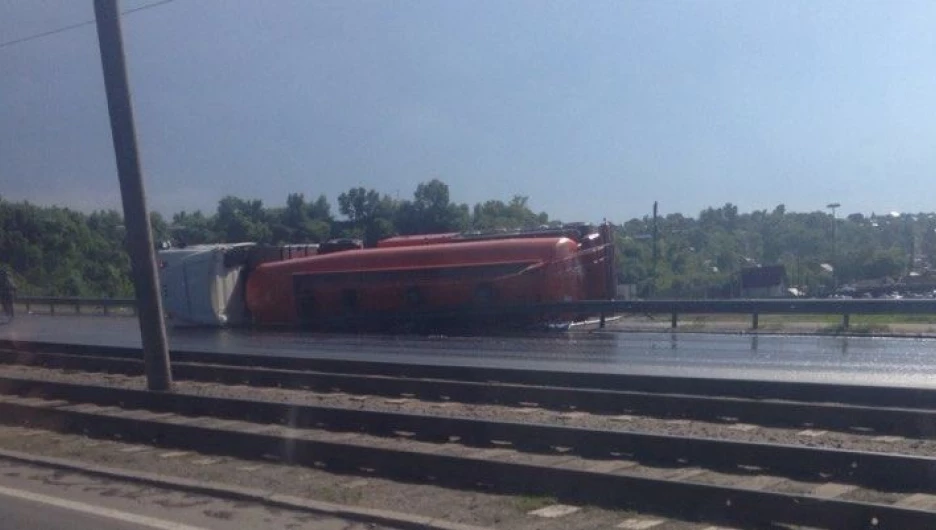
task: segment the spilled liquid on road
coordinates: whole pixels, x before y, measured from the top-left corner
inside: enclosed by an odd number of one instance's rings
[[[580,331],[480,337],[343,335],[263,330],[171,329],[170,336],[171,347],[189,350],[437,364],[591,372],[827,382],[903,386],[936,386],[936,339],[856,337],[721,334],[650,332],[594,332]],[[53,317],[28,315],[0,327],[0,338],[122,346],[139,346],[139,334],[136,319],[124,318],[59,316]]]

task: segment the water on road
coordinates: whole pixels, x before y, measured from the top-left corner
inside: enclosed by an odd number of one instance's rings
[[[170,329],[171,347],[187,350],[435,364],[612,373],[851,383],[896,386],[936,386],[936,339],[865,337],[851,337],[648,332],[567,332],[519,336],[478,337],[354,335],[262,330]],[[26,315],[0,327],[0,338],[121,346],[140,346],[139,331],[136,319],[119,317],[52,316]]]

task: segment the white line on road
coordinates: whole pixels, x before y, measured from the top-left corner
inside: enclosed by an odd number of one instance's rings
[[[43,504],[50,505],[69,510],[85,513],[151,528],[157,530],[206,530],[206,529],[175,522],[139,515],[112,509],[40,494],[0,486],[0,495],[11,497]]]

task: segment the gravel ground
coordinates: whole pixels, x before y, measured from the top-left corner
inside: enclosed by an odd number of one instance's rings
[[[586,530],[615,527],[628,520],[660,520],[653,530],[697,530],[714,528],[708,524],[670,520],[658,516],[580,506],[575,513],[554,519],[547,519],[528,514],[533,510],[556,504],[554,499],[543,497],[521,497],[448,489],[435,486],[403,483],[377,478],[333,474],[318,469],[286,465],[274,462],[245,460],[122,443],[117,441],[92,439],[77,435],[68,435],[18,427],[0,426],[0,448],[40,455],[68,458],[114,467],[261,489],[330,502],[433,516],[452,521],[496,528],[527,530]]]
[[[560,412],[536,408],[420,401],[415,399],[314,392],[310,391],[182,381],[176,381],[177,392],[214,397],[267,400],[286,403],[342,407],[353,409],[412,413],[419,414],[561,425],[594,429],[629,431],[680,436],[694,436],[743,441],[774,443],[927,456],[936,456],[936,440],[903,438],[864,430],[849,432],[828,431],[808,426],[797,428],[779,428],[729,422],[719,423],[678,419],[674,420],[632,415],[604,415],[579,412]],[[0,368],[0,374],[15,377],[139,389],[144,387],[143,377],[59,370],[17,365],[5,365]]]
[[[25,431],[0,428],[0,447],[56,456],[76,457],[103,464],[256,487],[326,500],[430,515],[473,524],[503,528],[610,528],[625,520],[644,516],[587,507],[561,519],[543,519],[526,514],[532,509],[556,502],[550,499],[534,497],[514,497],[402,483],[370,477],[364,478],[332,474],[325,471],[266,462],[259,464],[241,460],[193,455],[164,458],[166,451],[142,446],[125,452],[122,444],[67,435],[28,436]],[[883,442],[870,435],[781,429],[638,417],[612,417],[575,412],[562,413],[537,409],[422,402],[415,400],[339,394],[320,394],[306,391],[186,382],[178,382],[177,391],[193,394],[348,407],[356,409],[381,410],[570,425],[679,434],[691,434],[734,439],[793,443],[932,455],[935,441],[898,439]],[[621,471],[633,475],[684,480],[691,482],[746,486],[753,480],[773,491],[812,494],[824,485],[820,476],[814,483],[758,475],[752,472],[723,473],[700,469],[635,466]],[[118,375],[71,372],[24,366],[3,366],[0,374],[16,377],[142,389],[142,378]],[[888,503],[904,499],[906,495],[853,487],[839,496],[850,499]],[[515,453],[509,459],[518,462],[565,458],[564,465],[575,466],[581,458]],[[693,523],[670,521],[652,528],[701,528]],[[394,444],[394,439],[361,436],[357,443]],[[433,444],[398,440],[414,446],[428,446]],[[461,447],[451,443],[456,453]],[[210,464],[195,464],[208,459]]]
[[[909,500],[911,493],[883,492],[845,484],[828,483],[820,477],[813,481],[793,480],[760,474],[755,470],[740,469],[730,472],[719,472],[692,467],[652,467],[618,459],[612,473],[636,477],[744,488],[827,497],[837,497],[886,504]],[[524,527],[531,508],[554,504],[554,500],[538,498],[520,498],[514,506],[518,518],[512,519],[499,508],[493,516],[486,509],[472,512],[478,505],[475,493],[458,490],[455,494],[463,503],[467,494],[468,513],[462,510],[464,504],[439,504],[448,501],[448,489],[438,488],[428,493],[418,489],[432,486],[419,485],[404,497],[395,497],[388,493],[378,497],[383,506],[390,506],[398,510],[487,526]],[[583,470],[605,461],[587,460],[558,451],[548,454],[518,452],[494,448],[481,449],[466,447],[456,443],[442,444],[359,434],[352,434],[340,440],[349,446],[372,447],[487,460],[505,460],[515,464],[544,465]],[[228,458],[210,457],[207,464],[203,455],[177,469],[172,467],[175,458],[194,457],[194,453],[174,447],[155,449],[139,444],[115,450],[111,448],[102,455],[108,464],[122,453],[130,454],[137,469],[146,461],[135,458],[150,451],[159,451],[152,466],[141,468],[146,471],[175,474],[199,465],[218,465]],[[324,431],[275,426],[265,434],[279,436],[286,440],[301,438],[312,440],[333,441],[334,435]],[[588,528],[607,526],[607,519],[627,514],[620,512],[610,516],[605,511],[592,508],[580,510],[581,527]],[[214,429],[226,429],[232,433],[254,431],[258,424],[228,420],[221,426],[215,424]],[[278,488],[284,478],[277,472],[271,475],[250,476],[250,480],[263,479],[259,487],[269,490]],[[123,415],[116,407],[86,407],[86,413]],[[316,489],[299,491],[299,495],[328,496],[327,490],[336,486],[320,486]],[[43,404],[43,400],[5,397],[7,401],[20,401],[33,407],[56,406]],[[380,475],[379,471],[365,470],[354,475],[367,480]],[[170,414],[157,420],[173,424],[180,419],[192,419]],[[253,474],[260,469],[256,466],[245,466],[234,470]],[[27,441],[26,445],[41,447],[44,441],[37,436],[38,443]],[[401,487],[400,483],[388,481],[394,493]],[[326,467],[318,470],[325,477],[335,477],[340,475],[327,474]],[[553,528],[536,520],[535,528]],[[282,466],[294,472],[308,468]],[[422,502],[431,497],[432,504],[427,505]],[[90,441],[93,448],[99,445],[98,441]],[[490,484],[497,483],[496,477],[491,477]],[[482,486],[477,489],[482,492],[489,487]],[[418,480],[431,483],[432,478]],[[84,456],[85,447],[78,447]],[[480,520],[466,519],[469,515]],[[255,481],[250,486],[258,487]]]

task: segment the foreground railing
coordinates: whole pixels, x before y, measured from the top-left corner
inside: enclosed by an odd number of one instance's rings
[[[586,301],[506,306],[474,307],[451,310],[420,310],[391,314],[372,314],[360,313],[331,317],[313,317],[308,324],[313,326],[322,322],[338,324],[359,322],[364,323],[377,320],[408,321],[482,318],[481,322],[503,322],[496,317],[535,317],[546,319],[566,320],[570,318],[597,317],[600,327],[604,327],[607,317],[624,314],[670,314],[672,328],[676,328],[680,314],[751,314],[752,329],[758,329],[760,314],[841,315],[843,328],[849,328],[850,315],[873,315],[896,314],[913,315],[936,314],[936,299],[895,300],[889,299],[850,300],[828,299],[733,299],[728,300],[682,300]]]
[[[873,315],[896,314],[908,315],[921,314],[936,314],[936,300],[932,299],[857,299],[731,299],[729,300],[651,300],[629,301],[586,301],[561,304],[569,311],[601,315],[602,319],[607,315],[627,313],[642,314],[669,314],[671,318],[671,327],[677,327],[679,314],[751,314],[753,329],[758,329],[760,314],[836,315],[842,315],[842,328],[849,328],[850,315]]]
[[[742,314],[751,315],[752,328],[758,329],[760,315],[777,314],[822,315],[842,315],[842,328],[848,328],[851,315],[875,315],[892,314],[913,315],[936,314],[936,299],[915,299],[909,300],[875,299],[845,300],[839,299],[729,299],[725,300],[646,300],[624,301],[584,301],[502,307],[476,308],[453,311],[419,311],[392,317],[446,317],[496,315],[534,315],[547,317],[551,315],[583,315],[598,316],[602,326],[606,317],[619,314],[668,314],[671,318],[671,327],[677,327],[679,315],[694,314]],[[104,298],[27,296],[17,298],[17,302],[25,305],[28,312],[36,305],[49,307],[50,313],[54,315],[56,306],[71,306],[80,314],[83,308],[101,308],[105,315],[115,308],[129,309],[131,313],[135,313],[135,300],[128,298]],[[362,319],[385,318],[388,316],[359,314],[340,318]]]
[[[56,306],[66,306],[74,308],[75,313],[82,314],[82,308],[91,309],[100,309],[105,314],[110,314],[113,309],[128,309],[131,314],[136,314],[136,301],[131,298],[104,298],[70,297],[30,296],[17,296],[16,300],[17,304],[25,305],[26,312],[30,312],[36,306],[49,307],[49,313],[54,315],[56,311]]]

